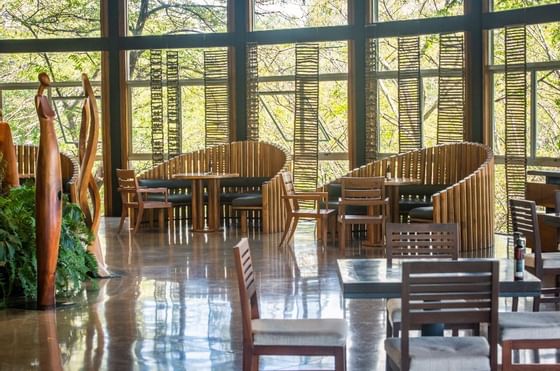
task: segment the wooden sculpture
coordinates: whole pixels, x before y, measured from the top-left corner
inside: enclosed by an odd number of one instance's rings
[[[17,168],[17,160],[10,127],[7,123],[3,122],[0,117],[0,152],[2,161],[4,164],[0,163],[0,167],[6,165],[4,179],[1,181],[9,186],[7,187],[15,187],[19,186],[19,178]]]
[[[38,309],[49,309],[55,307],[55,292],[56,270],[61,229],[62,205],[62,187],[60,157],[54,125],[55,114],[51,107],[47,98],[43,95],[44,91],[50,84],[50,77],[45,73],[40,73],[38,77],[40,84],[35,100],[36,109],[40,125],[40,140],[37,160],[36,183],[36,241],[37,255]]]
[[[99,134],[99,115],[96,101],[94,93],[88,78],[86,74],[82,74],[82,81],[85,97],[82,109],[82,120],[80,130],[79,143],[78,147],[79,151],[80,175],[78,185],[78,202],[85,216],[86,224],[90,227],[95,238],[88,250],[96,257],[98,264],[98,274],[103,277],[110,275],[105,265],[104,259],[97,236],[100,219],[100,206],[101,204],[99,190],[93,176],[92,171],[95,159]],[[90,209],[89,198],[92,202],[93,210]]]

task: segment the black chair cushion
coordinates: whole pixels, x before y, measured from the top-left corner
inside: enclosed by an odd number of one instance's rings
[[[235,198],[232,202],[232,206],[237,207],[261,207],[262,205],[262,195],[258,194],[253,194],[251,195],[246,195],[241,197]]]
[[[190,189],[192,183],[190,180],[178,179],[138,179],[139,186],[151,188],[155,188],[164,187],[170,189]]]
[[[252,187],[261,187],[263,183],[271,179],[268,177],[239,177],[235,178],[231,178],[223,179],[220,183],[221,187],[245,187],[243,188]]]
[[[220,194],[220,202],[224,204],[232,204],[235,199],[246,197],[252,197],[257,196],[261,198],[262,201],[262,196],[258,193],[249,192],[245,193],[239,192],[225,192]]]
[[[400,198],[430,198],[434,194],[439,192],[449,187],[449,184],[436,185],[432,185],[419,184],[415,185],[407,185],[399,187]]]
[[[432,220],[433,218],[433,206],[428,206],[424,207],[419,207],[412,209],[409,213],[409,217],[412,219],[417,219]]]
[[[167,198],[169,202],[170,202],[174,205],[184,205],[191,204],[192,202],[192,196],[189,194],[179,193],[177,194],[169,194]],[[147,196],[147,200],[152,201],[159,201],[161,202],[165,200],[165,198],[163,194],[148,194]],[[207,195],[205,195],[205,200],[207,200]]]

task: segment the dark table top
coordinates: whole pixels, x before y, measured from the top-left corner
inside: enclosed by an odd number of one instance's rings
[[[396,298],[400,297],[401,287],[401,261],[394,261],[392,267],[387,267],[386,259],[338,259],[337,264],[337,270],[343,293],[343,297],[347,299],[354,298]],[[500,259],[500,296],[506,297],[523,296],[537,296],[540,294],[541,282],[538,278],[526,271],[524,274],[524,280],[514,281],[513,260]]]
[[[550,225],[560,228],[560,213],[547,213],[543,214],[543,222]]]

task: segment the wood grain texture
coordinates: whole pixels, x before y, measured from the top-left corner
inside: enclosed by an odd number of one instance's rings
[[[47,98],[43,93],[50,83],[49,77],[42,72],[39,76],[40,86],[35,99],[35,103],[40,125],[40,140],[37,161],[36,184],[36,247],[37,251],[38,309],[49,309],[55,307],[55,284],[61,226],[62,208],[62,185],[60,157],[54,125],[55,114],[51,107]]]
[[[5,172],[4,179],[0,183],[0,192],[4,187],[1,183],[5,183],[10,187],[16,187],[20,185],[17,167],[17,159],[14,147],[10,126],[5,122],[0,122],[0,154],[2,155],[1,159],[0,166],[5,166]]]

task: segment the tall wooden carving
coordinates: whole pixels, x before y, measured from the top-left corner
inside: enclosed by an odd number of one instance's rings
[[[365,75],[366,81],[365,88],[366,110],[365,114],[366,122],[366,146],[365,151],[366,161],[369,162],[376,160],[378,152],[378,125],[377,118],[378,90],[377,69],[377,39],[368,39],[366,46],[366,70]]]
[[[54,125],[55,114],[48,101],[47,97],[43,95],[44,91],[50,84],[50,80],[47,74],[41,73],[39,77],[40,85],[35,99],[35,103],[40,125],[40,140],[37,161],[36,184],[36,245],[37,251],[38,305],[39,309],[55,308],[55,291],[56,271],[61,227],[62,205],[62,187],[60,157]]]
[[[259,102],[258,79],[258,46],[252,43],[247,45],[247,139],[257,141],[259,140]]]
[[[421,105],[420,66],[419,36],[398,37],[398,85],[399,137],[399,153],[411,151],[422,147],[422,128]]]
[[[319,49],[317,44],[296,44],[295,100],[294,141],[293,146],[294,184],[297,191],[306,191],[315,190],[317,185],[318,163],[318,145],[319,141],[318,130],[319,82]]]
[[[463,34],[440,34],[440,41],[439,67],[438,90],[438,107],[437,140],[438,144],[463,141],[464,135],[465,97],[464,58],[464,49]]]
[[[17,160],[10,127],[8,124],[0,119],[0,152],[2,161],[0,166],[5,166],[5,172],[4,177],[0,190],[1,192],[5,184],[9,187],[15,187],[19,186],[19,178],[17,168]]]
[[[208,50],[204,52],[204,79],[205,101],[205,146],[209,147],[230,142],[230,128],[229,126],[230,118],[228,80],[228,57],[227,50],[218,49],[220,50]]]
[[[101,200],[99,191],[92,172],[96,154],[99,135],[99,114],[95,96],[87,75],[82,74],[82,82],[85,98],[82,107],[82,119],[79,140],[79,153],[80,173],[78,185],[78,200],[80,207],[84,213],[87,224],[96,238],[87,249],[96,257],[98,264],[98,273],[101,277],[110,275],[106,267],[97,234],[99,229]],[[92,208],[90,208],[90,199]]]
[[[527,163],[526,156],[526,121],[527,113],[526,108],[527,104],[526,95],[526,31],[525,26],[511,26],[505,28],[505,82],[506,86],[505,97],[505,137],[506,141],[505,154],[506,189],[508,198],[524,198],[525,194],[526,172]]]

